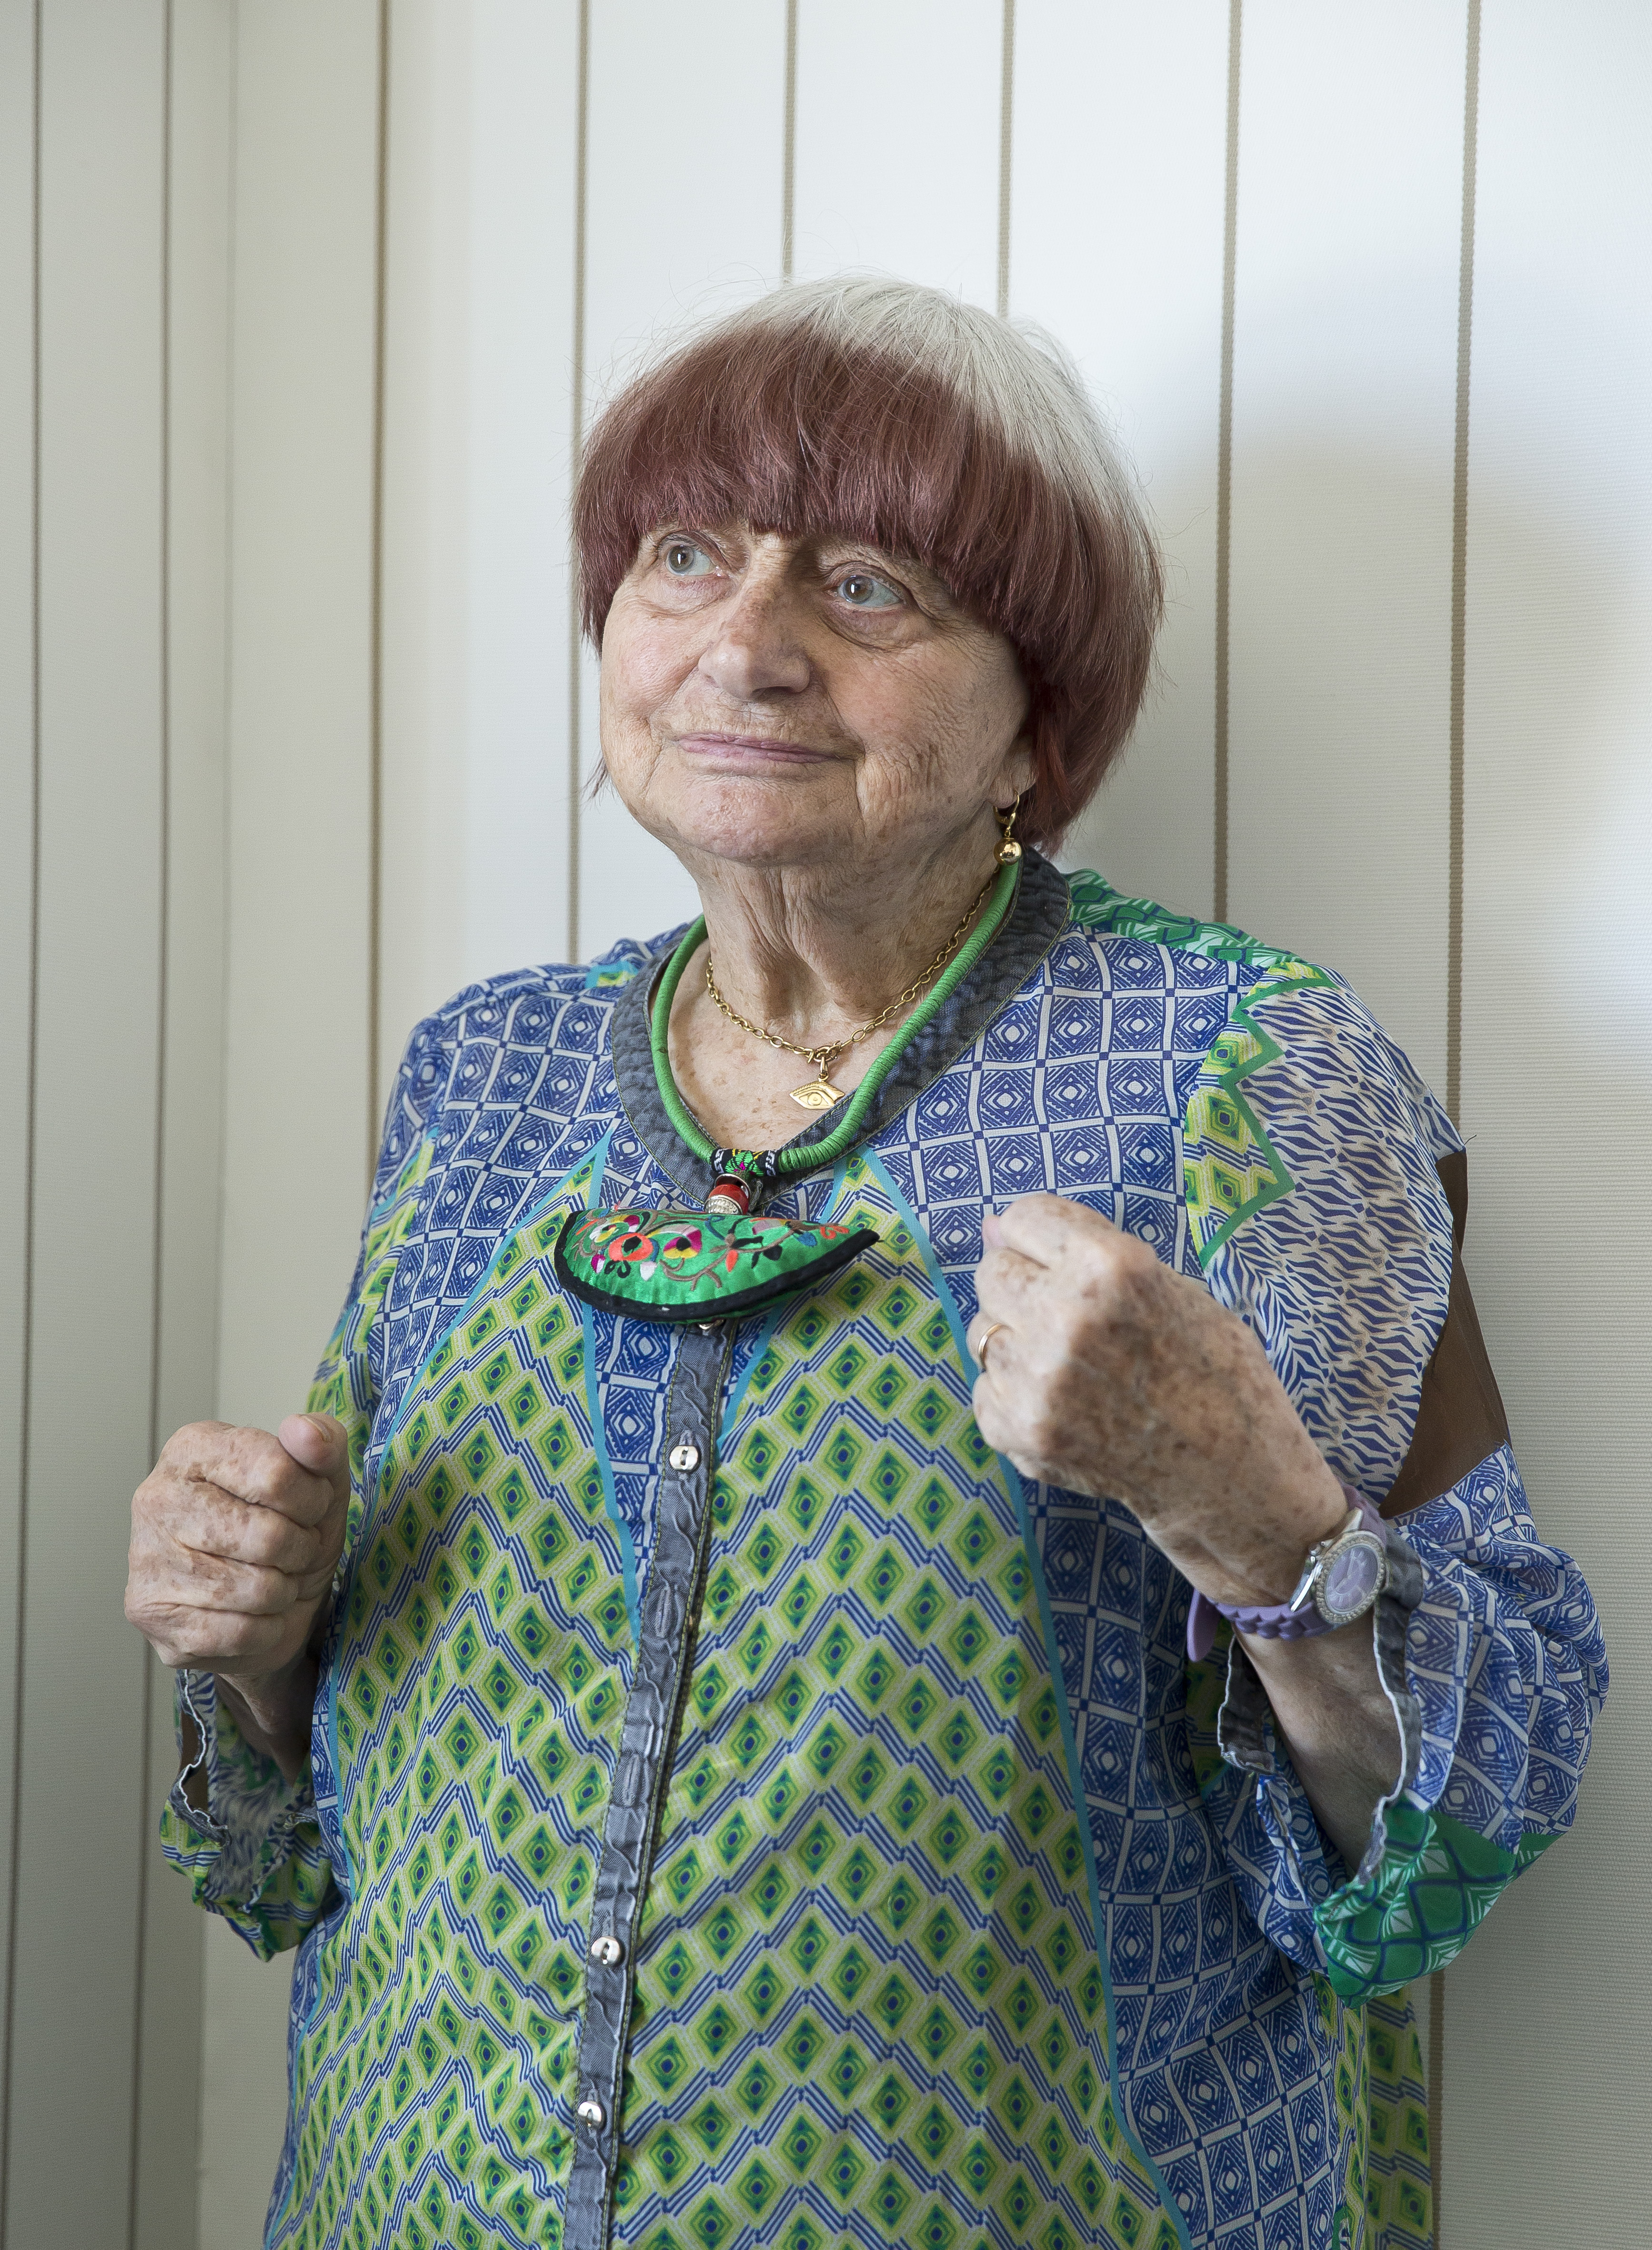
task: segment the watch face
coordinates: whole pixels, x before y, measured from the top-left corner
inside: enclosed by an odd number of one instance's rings
[[[1379,1593],[1386,1577],[1386,1556],[1373,1536],[1366,1535],[1353,1537],[1331,1557],[1317,1591],[1317,1602],[1323,1613],[1336,1622],[1348,1622],[1365,1612]]]

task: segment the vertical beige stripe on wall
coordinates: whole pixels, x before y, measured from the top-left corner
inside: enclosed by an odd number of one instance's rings
[[[578,0],[577,99],[575,155],[574,246],[569,492],[570,503],[577,484],[584,441],[587,279],[591,0]],[[581,958],[580,931],[582,808],[582,641],[578,579],[570,555],[568,633],[568,717],[567,959]]]
[[[271,1429],[301,1400],[349,1281],[361,1225],[363,1154],[370,1132],[370,867],[372,776],[377,276],[378,223],[379,0],[293,0],[237,11],[231,583],[229,898],[219,1409],[225,1418]],[[208,1926],[202,2197],[204,2250],[235,2250],[257,2239],[282,2133],[285,1994],[291,1959],[259,1965],[220,1922]]]
[[[1234,340],[1237,245],[1239,162],[1243,16],[1241,0],[1229,0],[1221,311],[1221,351],[1216,501],[1215,667],[1213,797],[1213,912],[1216,921],[1226,921],[1228,913],[1229,860],[1232,459]]]
[[[1449,749],[1448,875],[1445,1103],[1454,1123],[1461,1123],[1464,817],[1464,735],[1469,424],[1481,0],[1469,0],[1466,25],[1453,506],[1452,617]],[[1436,2246],[1444,2241],[1447,1980],[1443,1970],[1429,1978],[1427,2071]]]
[[[1470,1271],[1540,1534],[1576,1555],[1594,1587],[1611,1664],[1612,1688],[1579,1798],[1577,1825],[1512,1888],[1448,1975],[1447,2238],[1451,2250],[1584,2243],[1640,2250],[1652,2209],[1652,2140],[1646,2130],[1647,2026],[1652,2012],[1652,1957],[1646,1942],[1652,1668],[1644,1618],[1652,1416],[1646,1328],[1652,1218],[1639,1167],[1652,1100],[1652,425],[1646,412],[1652,330],[1647,247],[1652,237],[1652,12],[1634,0],[1558,10],[1487,0],[1479,55],[1464,644],[1462,1114],[1473,1178]]]
[[[1070,350],[1139,473],[1165,544],[1169,583],[1154,684],[1127,755],[1067,842],[1067,864],[1095,866],[1130,894],[1151,896],[1185,914],[1211,914],[1213,857],[1212,753],[1215,689],[1219,426],[1221,384],[1226,123],[1231,42],[1229,0],[1187,0],[1174,10],[1142,9],[1131,0],[1017,0],[1011,308],[1047,327]]]
[[[64,0],[39,17],[38,614],[39,759],[32,1265],[30,1278],[24,1639],[15,1800],[16,1933],[8,2010],[5,2238],[17,2246],[62,2234],[64,2181],[74,2181],[75,2226],[98,2243],[128,2239],[145,1656],[120,1620],[127,1498],[146,1464],[153,1396],[162,840],[162,301],[166,21],[160,0]]]
[[[1469,0],[1466,29],[1453,507],[1453,550],[1447,1002],[1447,1048],[1446,1105],[1455,1122],[1461,1103],[1464,811],[1463,735],[1465,682],[1469,424],[1481,0]]]
[[[160,257],[157,276],[160,398],[158,521],[159,679],[159,748],[156,875],[159,893],[150,1282],[148,1425],[138,1471],[155,1460],[161,1443],[162,1330],[166,1172],[169,932],[172,794],[170,771],[169,626],[171,440],[171,262],[173,148],[173,0],[162,0],[162,20]],[[159,1696],[156,1662],[147,1646],[141,1649],[141,1743],[135,1830],[132,1840],[137,1914],[128,2124],[127,2241],[135,2249],[138,2210],[140,2137],[143,2120],[142,2072],[149,2040],[149,1965],[148,1960],[154,1853],[150,1807],[155,1776],[154,1750]]]
[[[364,1192],[370,1193],[376,1171],[384,1105],[381,1079],[383,973],[384,624],[385,411],[390,149],[390,103],[392,10],[390,0],[378,0],[374,264],[370,638],[369,794],[366,865],[367,908],[367,1134],[364,1155]]]
[[[0,1077],[0,1426],[5,1444],[0,1460],[0,2232],[2,2235],[11,2143],[7,2123],[13,2053],[10,1990],[17,1951],[17,1900],[18,1750],[24,1640],[24,1487],[28,1453],[29,1359],[32,1222],[38,759],[37,554],[38,529],[38,15],[31,0],[0,6],[0,1041],[13,1064]]]
[[[167,97],[168,185],[165,293],[166,461],[164,596],[165,965],[155,1370],[150,1443],[215,1410],[224,988],[224,714],[225,696],[229,220],[233,25],[216,0],[169,0]],[[136,1843],[145,1881],[132,2213],[132,2250],[195,2250],[197,2217],[200,2052],[204,1922],[182,1884],[162,1869],[155,1830],[157,1806],[175,1761],[170,1675],[150,1662],[149,1775]]]
[[[794,251],[797,66],[798,48],[798,0],[786,0],[784,73],[783,159],[781,203],[781,250],[780,273],[783,282],[793,279]]]
[[[999,144],[999,194],[996,308],[1000,317],[1007,316],[1010,304],[1011,241],[1013,190],[1015,35],[1015,0],[1003,0]]]

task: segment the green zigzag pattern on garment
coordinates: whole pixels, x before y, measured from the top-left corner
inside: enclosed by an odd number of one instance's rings
[[[583,1330],[548,1275],[547,1256],[566,1214],[594,1191],[603,1146],[579,1163],[502,1241],[482,1280],[423,1364],[385,1446],[370,1506],[353,1539],[330,1708],[351,1907],[316,1951],[317,2012],[294,2053],[292,2077],[298,2129],[289,2192],[271,2240],[304,2250],[331,2241],[338,2211],[359,2208],[363,2238],[474,2250],[553,2217],[572,2150],[564,2121],[577,2052],[585,1916],[599,1847],[603,1775],[616,1753],[623,1707],[620,1660],[632,1635],[625,1583],[592,1535],[609,1510],[585,1413]],[[372,1402],[351,1392],[377,1272],[372,1264],[312,1403],[366,1418]]]
[[[1184,1184],[1189,1223],[1201,1266],[1207,1265],[1220,1246],[1248,1217],[1289,1191],[1293,1183],[1260,1120],[1238,1089],[1240,1081],[1282,1052],[1256,1019],[1254,1011],[1271,1000],[1332,981],[1324,971],[1288,953],[1261,944],[1237,928],[1175,914],[1149,901],[1124,897],[1089,870],[1068,877],[1074,917],[1084,928],[1259,968],[1265,972],[1235,1007],[1229,1022],[1213,1044],[1183,1115]]]
[[[1512,1853],[1436,1809],[1420,1808],[1401,1798],[1387,1812],[1388,1847],[1373,1881],[1350,1883],[1316,1909],[1315,1921],[1332,1985],[1345,2000],[1356,2002],[1393,1991],[1450,1964],[1510,1882],[1552,1841],[1552,1835],[1528,1833]]]
[[[856,2240],[982,2246],[1013,2241],[1174,2250],[1185,2231],[1115,2104],[1110,2011],[1061,1710],[1024,1526],[958,1381],[963,1327],[916,1218],[874,1157],[861,1154],[840,1169],[831,1216],[880,1238],[860,1262],[776,1316],[747,1378],[762,1411],[736,1442],[732,1409],[715,1480],[706,1594],[639,1941],[626,2156],[614,2193],[624,2237],[655,2250],[763,2236],[787,2250],[834,2250],[854,2212]],[[697,2074],[732,2048],[743,2056],[736,2082],[695,2090]],[[974,2215],[937,2198],[933,2175],[944,2164]]]

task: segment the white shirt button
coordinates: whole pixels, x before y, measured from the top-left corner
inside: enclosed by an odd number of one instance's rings
[[[701,1457],[699,1449],[691,1442],[684,1441],[673,1447],[669,1456],[670,1465],[679,1472],[692,1472],[699,1464]]]
[[[594,2098],[589,2097],[578,2103],[576,2114],[579,2120],[599,2131],[605,2122],[606,2114],[604,2105]]]
[[[589,1945],[589,1957],[594,1962],[605,1968],[618,1967],[625,1959],[625,1948],[621,1941],[610,1934],[593,1937]]]

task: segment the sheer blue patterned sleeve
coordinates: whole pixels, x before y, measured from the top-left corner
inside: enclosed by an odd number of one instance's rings
[[[1446,1491],[1389,1525],[1391,1584],[1374,1618],[1378,1660],[1404,1753],[1400,1783],[1379,1807],[1359,1867],[1350,1872],[1326,1842],[1272,1726],[1261,1684],[1237,1642],[1196,1674],[1189,1700],[1204,1794],[1241,1891],[1269,1942],[1355,2003],[1405,1984],[1453,1959],[1507,1884],[1571,1823],[1593,1721],[1607,1689],[1607,1665],[1593,1600],[1575,1563],[1538,1536],[1512,1453],[1503,1445]],[[1213,1050],[1187,1114],[1190,1232],[1208,1286],[1256,1330],[1301,1416],[1339,1477],[1379,1504],[1406,1460],[1427,1364],[1445,1322],[1453,1254],[1450,1215],[1434,1165],[1461,1143],[1427,1089],[1346,987],[1317,971],[1239,1002],[1236,1034]],[[1238,1190],[1217,1208],[1197,1177],[1218,1130],[1245,1143]]]

